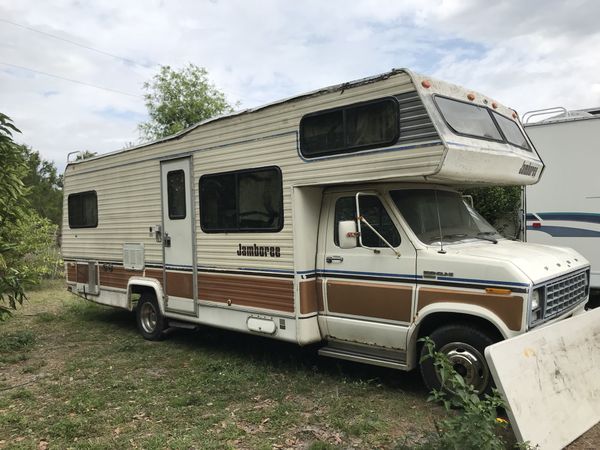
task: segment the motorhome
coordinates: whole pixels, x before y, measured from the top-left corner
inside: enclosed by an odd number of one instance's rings
[[[94,302],[135,311],[140,332],[145,339],[160,340],[168,327],[202,324],[279,339],[302,345],[322,342],[321,355],[406,370],[419,367],[420,337],[430,336],[469,383],[482,393],[491,387],[490,372],[483,355],[487,345],[581,312],[588,297],[589,263],[575,251],[503,239],[461,196],[458,187],[478,185],[524,185],[537,183],[544,165],[521,127],[516,113],[490,97],[403,69],[326,88],[256,108],[204,121],[175,135],[150,143],[67,164],[65,173],[63,251],[68,289]],[[425,382],[432,388],[441,384],[430,359],[420,365]]]
[[[591,262],[591,288],[600,295],[600,186],[597,180],[597,163],[600,157],[598,150],[598,140],[600,136],[600,108],[567,111],[563,106],[529,112],[523,116],[525,131],[538,150],[546,166],[544,177],[538,184],[526,187],[526,241],[573,248],[585,256]]]

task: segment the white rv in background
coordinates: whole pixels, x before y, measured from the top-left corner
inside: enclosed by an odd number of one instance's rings
[[[523,116],[526,133],[534,144],[546,166],[544,174],[538,184],[526,186],[526,241],[573,248],[585,256],[591,262],[591,288],[600,291],[600,181],[597,176],[600,165],[600,108],[571,111],[561,107],[529,112]],[[546,118],[536,122],[531,121],[541,117]]]
[[[63,251],[68,289],[88,300],[137,312],[138,329],[146,339],[159,340],[168,327],[200,323],[300,344],[323,343],[322,355],[405,370],[420,366],[427,386],[439,387],[442,382],[430,359],[422,360],[419,339],[428,335],[449,358],[459,373],[480,392],[490,391],[492,381],[483,350],[493,343],[582,312],[589,295],[589,263],[575,251],[505,240],[478,213],[464,203],[457,189],[469,185],[529,185],[537,182],[544,166],[520,125],[516,112],[487,96],[405,70],[394,70],[385,74],[325,88],[250,110],[212,119],[158,141],[68,164],[65,171]]]

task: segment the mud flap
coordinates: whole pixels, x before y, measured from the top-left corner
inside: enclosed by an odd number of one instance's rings
[[[504,397],[509,408],[508,414],[517,439],[546,450],[563,448],[600,421],[600,308],[492,345],[485,350],[485,355],[498,388]]]

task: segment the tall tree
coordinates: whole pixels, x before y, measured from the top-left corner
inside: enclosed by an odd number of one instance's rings
[[[196,123],[233,110],[232,106],[228,103],[223,92],[219,91],[210,81],[206,69],[193,64],[189,64],[181,70],[177,71],[168,66],[161,66],[159,73],[154,76],[151,81],[145,82],[143,87],[146,91],[144,97],[150,120],[139,125],[139,129],[143,139],[153,140],[176,133]]]
[[[58,174],[57,169],[53,162],[45,160],[40,156],[39,152],[22,145],[23,152],[26,158],[26,163],[28,168],[27,173],[23,179],[23,183],[27,186],[28,192],[26,196],[31,206],[40,216],[48,219],[53,223],[57,225],[61,225],[62,209],[62,176]]]
[[[15,309],[18,303],[22,303],[25,297],[24,288],[24,280],[20,273],[12,264],[16,250],[16,242],[12,238],[14,229],[19,221],[25,216],[24,203],[26,190],[22,180],[27,171],[22,148],[13,142],[13,132],[21,133],[13,124],[11,119],[4,114],[0,113],[0,319],[10,310],[8,308]]]
[[[56,269],[56,258],[49,258],[48,250],[55,245],[56,226],[38,214],[31,206],[27,198],[31,191],[23,182],[30,174],[29,162],[31,154],[25,146],[15,144],[13,140],[13,132],[20,132],[13,124],[11,119],[0,112],[0,319],[24,300],[26,287],[37,282],[41,277],[48,276]]]

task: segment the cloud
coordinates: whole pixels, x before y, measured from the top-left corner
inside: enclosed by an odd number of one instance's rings
[[[557,105],[577,108],[600,105],[599,79],[600,63],[595,54],[600,40],[595,20],[600,14],[600,4],[592,1],[498,2],[440,0],[432,2],[367,0],[348,2],[342,0],[290,2],[272,0],[212,2],[199,0],[126,2],[85,2],[61,0],[42,2],[0,0],[0,17],[134,61],[126,61],[86,49],[0,21],[0,61],[133,94],[134,98],[72,83],[0,64],[0,94],[2,112],[11,116],[24,133],[19,139],[35,148],[62,168],[69,151],[85,149],[102,153],[138,140],[137,124],[146,118],[141,85],[157,71],[156,63],[180,67],[189,62],[206,67],[217,87],[224,91],[231,102],[240,101],[242,107],[252,107],[317,88],[386,71],[393,67],[407,67],[478,90],[520,111]]]

